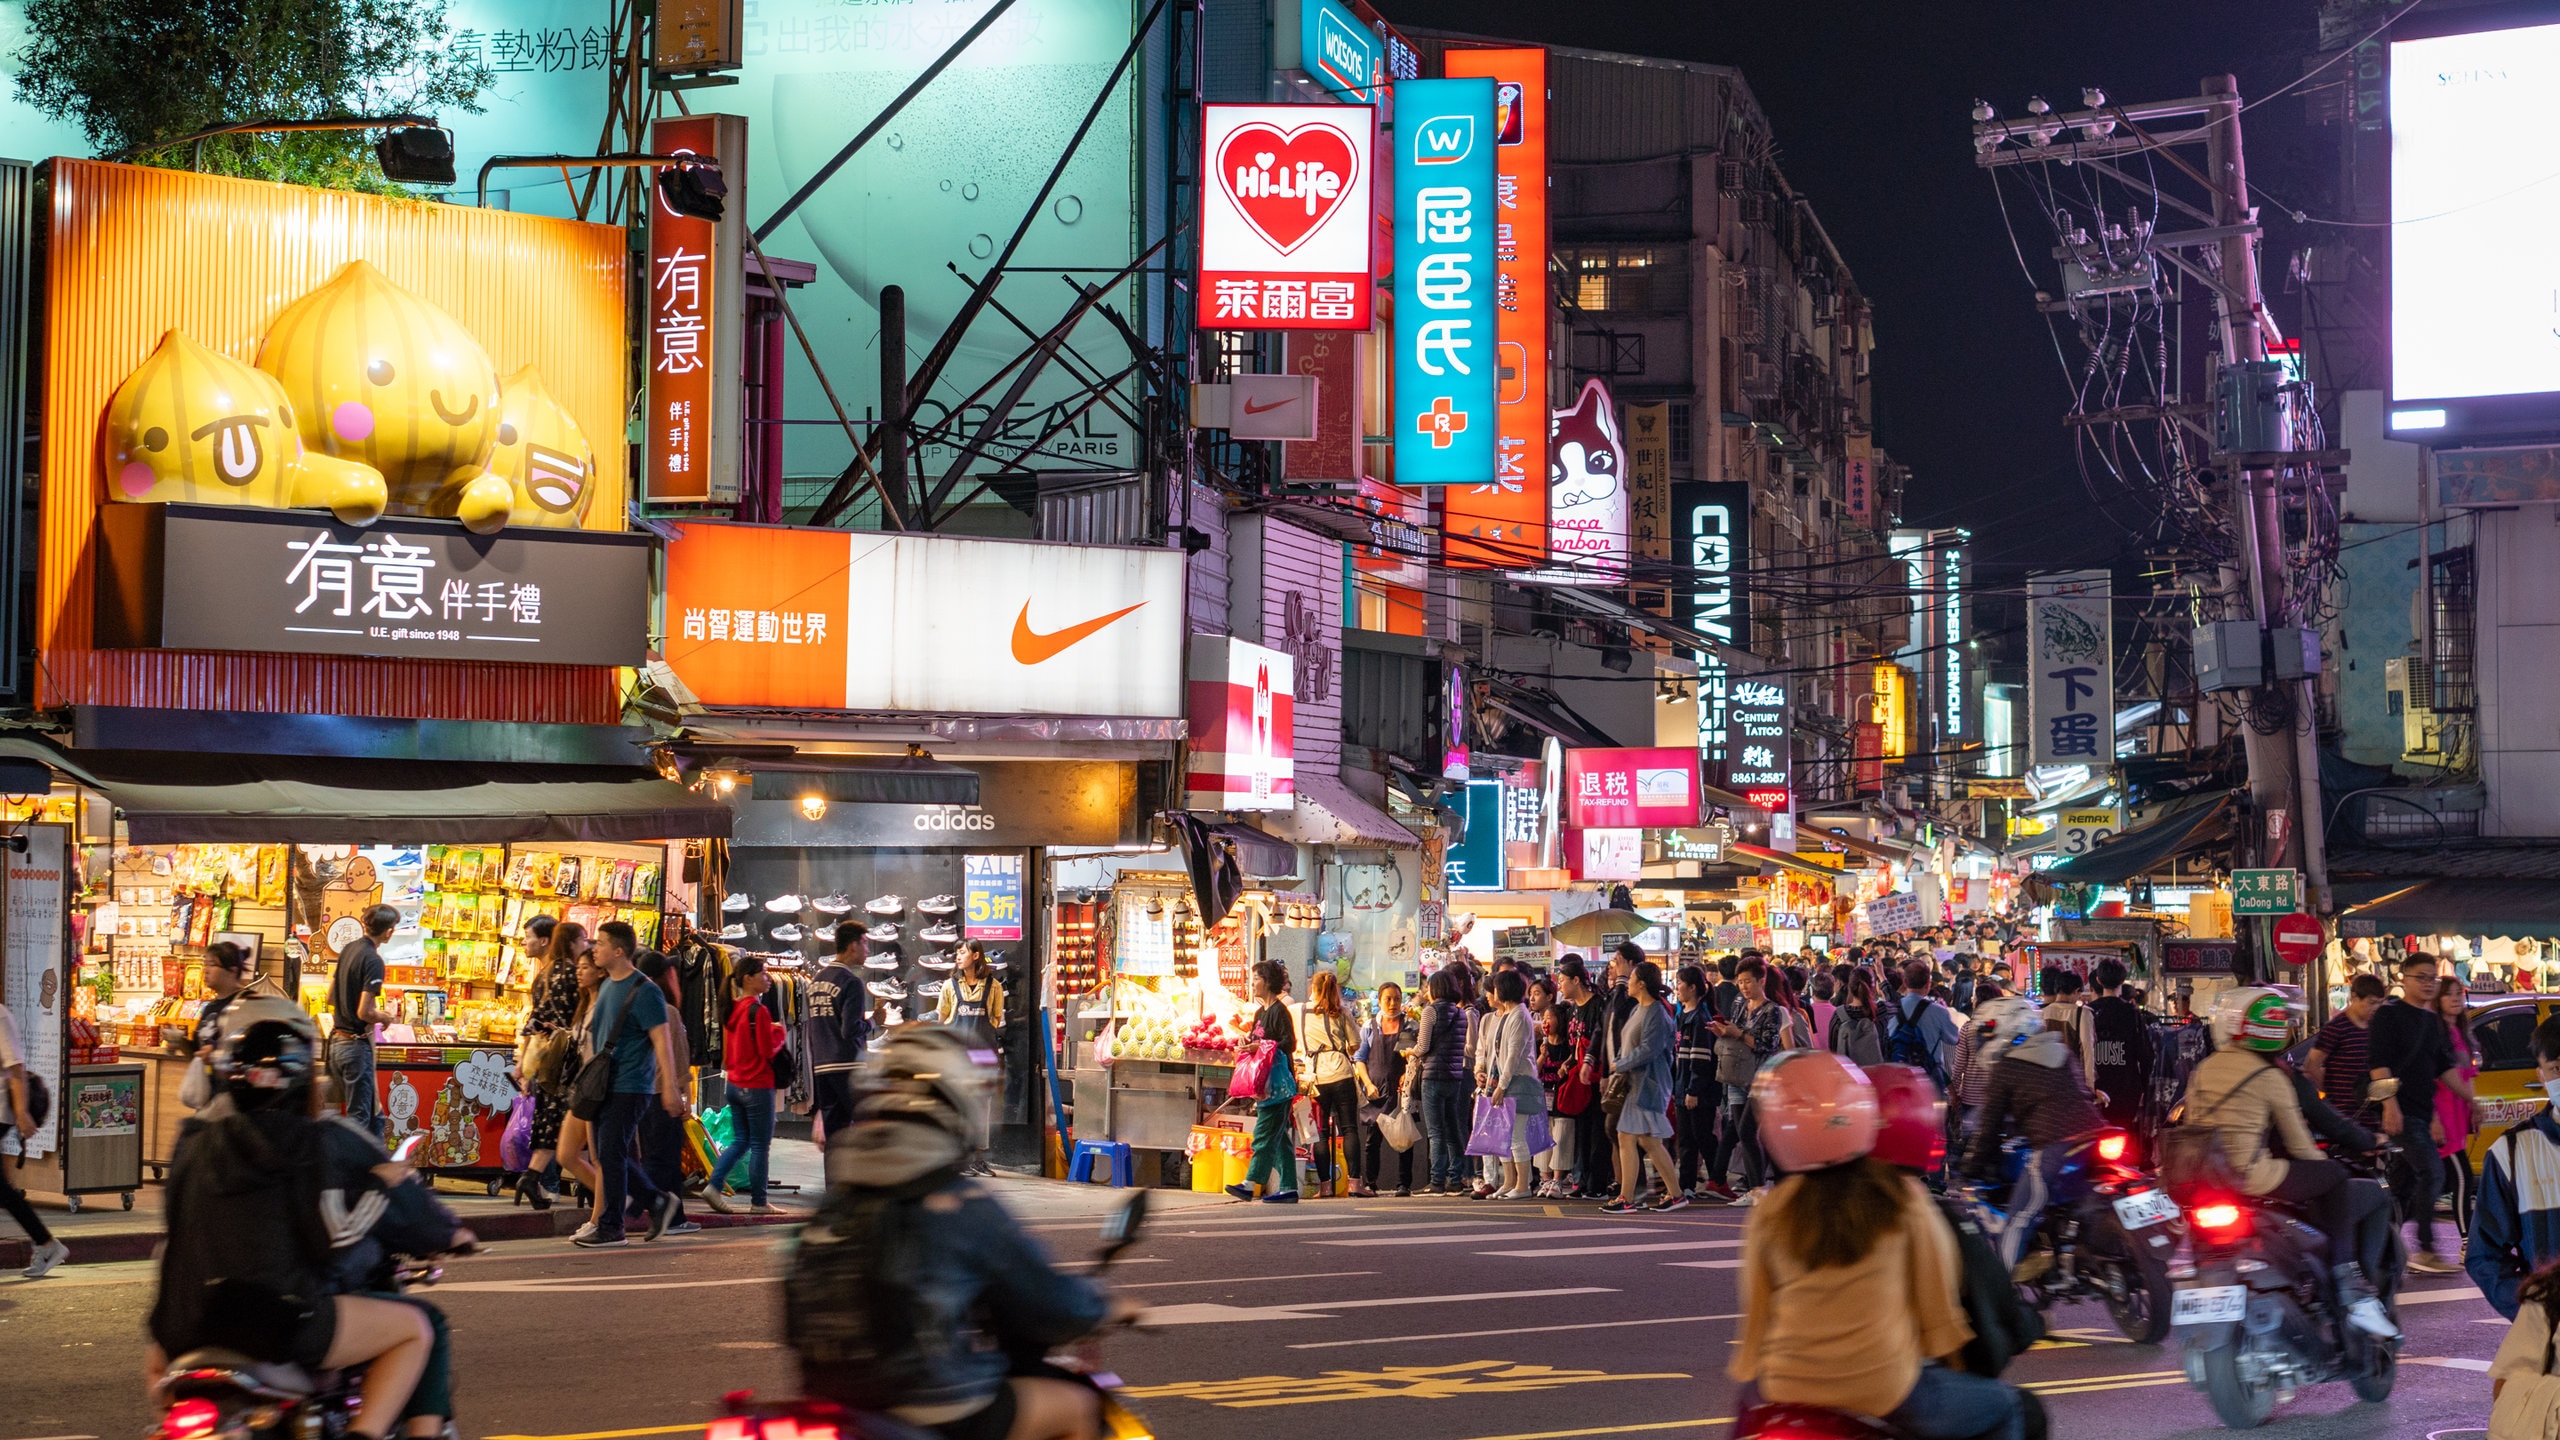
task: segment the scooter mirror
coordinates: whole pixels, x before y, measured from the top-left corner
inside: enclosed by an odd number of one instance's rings
[[[1143,1225],[1149,1205],[1149,1191],[1138,1188],[1107,1217],[1101,1231],[1107,1256],[1116,1254],[1135,1242]]]

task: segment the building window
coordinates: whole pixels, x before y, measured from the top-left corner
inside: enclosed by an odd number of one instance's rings
[[[1680,247],[1636,245],[1585,245],[1562,248],[1557,255],[1570,278],[1573,305],[1587,313],[1622,311],[1675,311],[1687,308],[1686,255]]]
[[[2431,592],[2435,667],[2431,707],[2437,714],[2470,713],[2477,711],[2474,629],[2475,599],[2473,551],[2467,546],[2433,556]]]
[[[1605,376],[1641,376],[1646,368],[1645,337],[1641,334],[1588,329],[1574,333],[1573,367],[1582,373]]]
[[[1676,465],[1692,464],[1693,424],[1693,410],[1691,405],[1684,403],[1673,403],[1669,408],[1669,430],[1668,443],[1670,462]]]

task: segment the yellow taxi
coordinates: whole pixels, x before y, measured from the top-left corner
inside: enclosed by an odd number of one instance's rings
[[[2560,1003],[2560,993],[2469,995],[2467,1009],[2480,1069],[2474,1083],[2473,1132],[2466,1157],[2468,1176],[2476,1177],[2487,1148],[2509,1129],[2527,1119],[2548,1102],[2539,1085],[2531,1040],[2533,1031]]]

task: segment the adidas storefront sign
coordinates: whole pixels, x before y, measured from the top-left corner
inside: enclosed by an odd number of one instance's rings
[[[916,830],[930,832],[988,832],[997,829],[996,817],[989,811],[980,806],[943,806],[921,810],[914,815],[912,823]]]

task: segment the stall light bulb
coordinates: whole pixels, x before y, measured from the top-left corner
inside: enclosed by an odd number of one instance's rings
[[[827,800],[823,794],[811,793],[799,797],[798,806],[804,819],[814,822],[822,819],[827,811]]]

